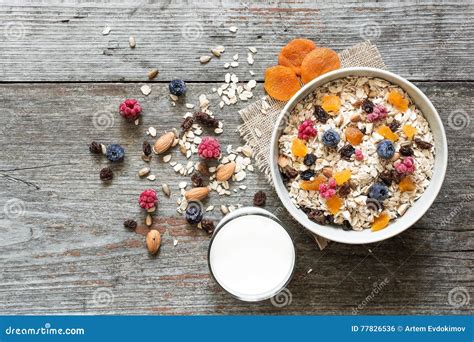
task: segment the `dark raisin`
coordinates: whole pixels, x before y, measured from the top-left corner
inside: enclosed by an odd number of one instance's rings
[[[350,194],[351,190],[351,186],[349,182],[346,182],[340,187],[338,191],[338,195],[341,197],[345,197]]]
[[[303,180],[307,181],[311,179],[315,175],[314,171],[310,170],[305,170],[300,173],[300,178]]]
[[[194,173],[191,177],[191,179],[193,187],[202,187],[203,185],[203,180],[201,176],[197,173]]]
[[[339,152],[340,153],[342,158],[346,160],[350,160],[351,156],[355,153],[355,149],[352,145],[348,144],[347,144],[340,149]]]
[[[388,124],[388,126],[391,130],[392,132],[396,132],[400,126],[400,122],[394,119],[393,121]]]
[[[424,141],[419,138],[415,138],[415,142],[418,148],[419,147],[421,149],[431,149],[433,145],[425,141]]]
[[[201,224],[201,228],[209,234],[212,234],[214,230],[215,226],[213,221],[209,219],[202,219]]]
[[[219,120],[216,119],[212,117],[208,114],[203,112],[195,112],[194,115],[194,117],[198,122],[207,127],[217,128],[219,125]]]
[[[361,106],[365,113],[366,112],[368,114],[372,113],[374,108],[374,103],[368,99],[365,99],[362,104]]]
[[[150,156],[152,151],[152,149],[150,143],[146,141],[144,141],[142,145],[142,150],[145,156]]]
[[[124,226],[125,228],[133,230],[134,229],[137,227],[137,222],[133,220],[129,219],[128,219],[124,221]]]
[[[289,166],[287,166],[283,169],[283,173],[290,179],[294,178],[298,176],[298,171],[293,168]]]
[[[322,106],[316,105],[313,114],[317,121],[321,122],[322,123],[326,123],[329,118],[329,117],[328,113],[321,107]]]
[[[102,169],[101,168],[100,175],[100,179],[103,181],[109,181],[113,179],[113,172],[111,168],[110,167],[106,167]]]
[[[348,231],[352,230],[352,226],[348,220],[344,220],[342,224],[342,229],[346,231]]]
[[[182,130],[185,131],[189,130],[192,126],[194,122],[193,118],[191,117],[186,117],[183,121],[181,125]]]
[[[378,201],[377,199],[371,198],[367,198],[366,203],[367,208],[376,212],[379,212],[383,210],[384,208],[382,202]]]
[[[253,201],[254,206],[256,206],[261,207],[265,205],[266,201],[266,195],[263,191],[259,191],[255,193]]]
[[[101,144],[94,141],[89,145],[89,151],[94,154],[101,154],[102,152]]]
[[[311,154],[307,154],[304,158],[304,161],[303,161],[306,166],[311,166],[315,163],[317,158],[316,155],[309,153]]]
[[[414,152],[410,145],[402,145],[399,150],[399,153],[403,156],[411,156],[415,153]]]
[[[394,170],[384,170],[383,172],[379,174],[379,177],[380,179],[385,185],[390,186],[392,183],[394,179]]]
[[[303,210],[306,214],[309,220],[310,219],[312,221],[317,223],[323,225],[327,223],[327,219],[325,215],[324,216],[324,211],[315,209],[305,208]]]

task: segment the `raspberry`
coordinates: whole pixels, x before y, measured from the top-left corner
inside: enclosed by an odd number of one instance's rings
[[[109,161],[114,162],[123,160],[125,151],[124,150],[120,145],[116,144],[112,144],[107,146],[106,151],[106,156]]]
[[[355,151],[355,159],[359,161],[360,161],[364,160],[364,156],[361,150],[357,149]]]
[[[395,170],[400,174],[409,174],[414,173],[415,169],[414,159],[410,156],[402,160],[397,160],[394,164]]]
[[[134,99],[127,99],[119,105],[119,112],[121,116],[128,120],[136,120],[140,115],[142,110],[140,105],[138,101]]]
[[[220,144],[217,139],[216,139],[212,137],[204,137],[198,147],[198,153],[201,158],[208,159],[217,159],[220,155],[221,153]]]
[[[373,112],[367,115],[367,121],[369,122],[373,122],[379,120],[385,119],[387,117],[388,113],[387,109],[382,105],[378,105],[373,108]]]
[[[337,184],[334,178],[330,178],[327,184],[323,183],[324,184],[320,184],[319,189],[321,195],[324,199],[328,199],[332,197],[336,194],[336,190],[335,189]]]
[[[158,199],[157,198],[157,194],[155,190],[153,189],[146,189],[140,194],[139,199],[139,204],[142,208],[147,210],[153,208],[156,204]]]
[[[299,126],[298,131],[298,137],[299,139],[308,140],[311,138],[316,136],[317,132],[314,126],[314,122],[310,120],[306,120]]]

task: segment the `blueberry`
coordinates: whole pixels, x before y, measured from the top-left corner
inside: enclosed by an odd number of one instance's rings
[[[389,193],[388,189],[386,185],[382,183],[374,183],[369,189],[368,197],[374,199],[378,201],[382,201],[384,200],[388,197]]]
[[[185,94],[186,92],[186,85],[184,81],[179,79],[174,79],[176,80],[172,80],[169,84],[169,89],[170,93],[176,96],[180,96]]]
[[[380,158],[386,159],[390,159],[394,156],[395,152],[395,147],[393,143],[389,140],[383,140],[378,144],[377,148],[377,152]]]
[[[112,162],[120,161],[123,160],[125,151],[124,150],[120,145],[116,144],[112,144],[107,146],[106,151],[106,158]]]
[[[309,153],[304,158],[304,159],[303,163],[307,166],[311,166],[315,163],[317,158],[316,155]]]
[[[334,130],[332,129],[330,129],[323,133],[322,140],[323,144],[327,146],[328,147],[337,147],[337,146],[340,141],[340,137],[338,133]]]
[[[300,174],[301,179],[305,180],[306,181],[310,180],[313,176],[314,178],[314,171],[310,170],[305,170],[307,171],[302,171]]]
[[[191,201],[188,205],[185,212],[185,217],[188,223],[193,224],[197,224],[202,221],[203,216],[203,212],[201,206],[199,202]]]

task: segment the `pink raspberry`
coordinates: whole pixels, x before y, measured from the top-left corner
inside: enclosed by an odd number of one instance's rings
[[[139,204],[142,208],[147,210],[152,208],[156,206],[157,200],[157,194],[155,190],[153,189],[146,189],[140,194],[139,199]]]
[[[198,147],[198,153],[201,158],[208,159],[216,159],[220,156],[221,152],[220,144],[217,139],[216,139],[212,137],[204,137]]]
[[[336,194],[336,190],[335,189],[337,184],[334,178],[330,178],[327,184],[322,183],[321,185],[320,183],[319,190],[321,195],[324,199],[328,199],[332,197]]]
[[[373,112],[367,115],[367,121],[369,122],[373,122],[379,120],[385,119],[387,117],[388,113],[387,109],[382,105],[378,105],[374,107]]]
[[[357,149],[355,151],[355,159],[359,161],[360,161],[364,160],[364,156],[361,150]]]
[[[314,126],[314,122],[311,120],[305,120],[298,128],[298,138],[300,139],[307,140],[311,138],[311,137],[315,137],[317,134],[316,128]]]
[[[140,105],[138,101],[134,99],[127,99],[119,105],[119,112],[121,116],[128,120],[136,120],[140,115],[142,110]]]
[[[397,160],[394,164],[395,170],[400,174],[409,174],[414,173],[415,169],[414,159],[410,156],[402,160]]]

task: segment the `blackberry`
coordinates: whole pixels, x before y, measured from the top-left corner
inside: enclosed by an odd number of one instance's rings
[[[307,166],[311,166],[315,163],[317,158],[316,155],[309,153],[304,158],[304,159],[303,163]]]
[[[203,215],[203,214],[201,206],[199,202],[191,201],[188,205],[185,212],[185,217],[188,223],[193,224],[197,224],[202,221]]]
[[[329,118],[329,117],[328,113],[321,107],[322,106],[316,105],[314,110],[313,115],[314,116],[316,120],[322,123],[326,123]]]
[[[362,103],[362,105],[361,106],[365,113],[366,112],[368,114],[372,113],[374,109],[374,103],[368,99],[365,99]]]
[[[355,149],[352,145],[348,144],[347,144],[340,149],[339,152],[342,158],[346,160],[350,160],[351,156],[355,153]]]
[[[315,175],[314,171],[310,170],[305,170],[300,173],[300,178],[303,180],[307,181],[311,179]]]

